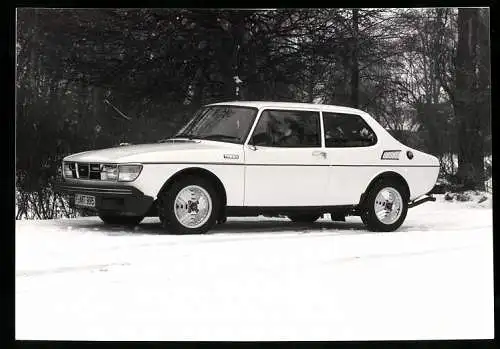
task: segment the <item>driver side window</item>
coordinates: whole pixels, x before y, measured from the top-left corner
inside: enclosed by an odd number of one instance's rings
[[[283,110],[265,110],[262,113],[251,139],[250,143],[257,146],[278,147],[321,147],[320,134],[320,119],[319,112],[309,111]]]

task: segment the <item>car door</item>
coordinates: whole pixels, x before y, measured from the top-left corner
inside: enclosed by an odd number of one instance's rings
[[[275,207],[320,206],[324,204],[324,193],[328,177],[328,160],[322,145],[320,114],[318,110],[274,109],[264,109],[261,114],[245,149],[245,206],[270,206]]]
[[[380,147],[376,135],[372,129],[360,115],[334,112],[326,112],[322,112],[324,132],[324,142],[329,164],[328,182],[326,192],[326,205],[350,205],[358,203],[361,195],[378,168],[374,165],[380,157]]]

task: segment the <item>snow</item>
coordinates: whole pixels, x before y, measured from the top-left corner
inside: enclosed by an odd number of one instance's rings
[[[148,218],[135,230],[105,226],[95,217],[47,221],[16,221],[16,339],[89,340],[359,340],[458,339],[494,338],[492,214],[491,196],[479,204],[475,201],[446,201],[443,195],[437,195],[439,200],[410,209],[406,221],[398,231],[390,233],[374,233],[366,230],[358,217],[348,217],[346,222],[332,222],[325,218],[312,225],[301,226],[279,218],[234,218],[205,235],[176,236],[163,234],[156,218]]]
[[[240,78],[239,76],[234,76],[233,78],[235,83],[238,84],[244,83],[243,82]]]
[[[454,193],[450,192],[446,193],[443,198],[447,201],[454,201],[465,202],[465,206],[470,208],[479,207],[492,207],[492,194],[487,192],[469,190],[462,192]]]

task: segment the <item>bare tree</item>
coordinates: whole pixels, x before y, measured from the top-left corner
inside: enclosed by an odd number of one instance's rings
[[[458,153],[459,161],[457,175],[460,184],[466,189],[479,189],[484,190],[484,158],[482,130],[482,117],[480,113],[481,109],[477,102],[479,81],[478,77],[479,63],[479,40],[480,14],[478,8],[460,8],[458,12],[458,43],[456,59],[456,77],[455,106],[458,134]]]

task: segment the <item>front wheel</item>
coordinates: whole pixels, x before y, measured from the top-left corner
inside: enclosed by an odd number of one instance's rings
[[[114,225],[135,226],[139,224],[143,219],[145,217],[141,216],[125,216],[115,215],[109,214],[99,213],[99,218],[106,224]]]
[[[170,189],[162,195],[161,205],[159,206],[161,220],[163,225],[166,230],[175,234],[200,234],[205,233],[213,227],[216,223],[220,207],[220,201],[211,182],[203,178],[197,177],[188,177],[174,183]]]
[[[361,214],[361,218],[364,224],[372,231],[390,232],[399,228],[406,218],[408,207],[408,194],[406,188],[398,182],[387,180],[381,180],[374,185],[369,191],[363,204],[363,208]]]

